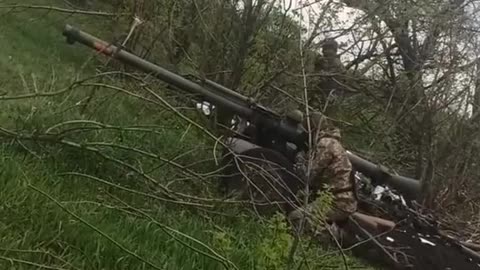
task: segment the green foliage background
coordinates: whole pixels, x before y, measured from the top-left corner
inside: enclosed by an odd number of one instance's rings
[[[268,220],[261,220],[241,208],[216,204],[204,210],[162,201],[157,184],[112,160],[119,160],[149,174],[159,183],[181,193],[212,198],[217,197],[214,179],[181,179],[186,171],[167,164],[164,160],[172,160],[195,172],[207,174],[215,166],[211,156],[215,149],[211,139],[159,103],[148,102],[106,87],[77,83],[73,89],[69,88],[73,83],[109,69],[120,70],[125,68],[98,58],[85,47],[67,45],[61,34],[62,27],[67,22],[109,40],[129,27],[124,21],[116,28],[109,17],[78,15],[35,9],[17,9],[4,12],[0,19],[0,105],[0,126],[30,138],[47,131],[66,131],[62,143],[50,143],[40,140],[17,140],[0,136],[0,269],[284,269],[319,269],[343,266],[343,258],[334,250],[325,250],[305,238],[292,263],[287,265],[290,249],[294,240],[281,216],[275,216]],[[254,86],[271,73],[272,61],[284,61],[274,55],[269,62],[262,62],[266,53],[275,49],[282,58],[296,59],[295,46],[294,36],[295,26],[290,22],[279,22],[275,17],[267,22],[271,27],[260,32],[246,62],[250,69],[241,79],[241,85]],[[205,51],[195,47],[190,51],[195,62],[205,66],[204,73],[213,67],[212,58],[225,59],[216,65],[227,65],[232,59],[227,47]],[[127,89],[132,93],[141,93],[141,89],[132,80],[119,76],[94,77],[88,81]],[[169,44],[155,44],[152,52],[142,54],[155,62],[175,61],[169,53]],[[182,27],[182,20],[190,18],[186,15],[169,17],[161,13],[156,15],[159,32],[166,25]],[[154,90],[173,104],[182,104],[182,98],[165,90],[161,84],[154,84]],[[161,5],[168,5],[170,14],[184,10],[189,1],[164,1],[157,8],[163,10]],[[64,1],[22,1],[26,5],[53,5],[64,7]],[[50,93],[68,88],[62,95],[39,96],[34,93]],[[190,110],[179,108],[181,112],[195,120],[197,115]],[[172,64],[184,70],[195,69],[184,62]],[[195,38],[210,44],[216,44],[199,33]],[[127,149],[140,149],[157,157],[132,152]],[[106,159],[94,151],[84,151],[91,146],[111,159]],[[123,11],[128,10],[128,4],[113,3]],[[361,265],[358,261],[347,257],[349,265]],[[103,3],[96,8],[109,10],[109,3]],[[285,30],[284,37],[275,34],[279,27]],[[75,132],[78,127],[89,129],[85,132]],[[0,1],[3,6],[16,1]],[[8,99],[24,95],[34,97]],[[221,27],[228,22],[213,24]],[[227,15],[217,20],[229,20]],[[223,38],[220,30],[214,33]],[[278,44],[285,39],[288,45]],[[136,51],[143,53],[139,44]]]

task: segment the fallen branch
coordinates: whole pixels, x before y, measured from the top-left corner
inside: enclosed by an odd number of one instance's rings
[[[39,193],[47,198],[54,203],[63,210],[75,218],[82,223],[98,233],[115,245],[122,250],[132,256],[136,258],[140,261],[150,266],[154,269],[162,269],[161,267],[157,266],[143,258],[134,252],[126,248],[122,245],[116,241],[104,232],[88,222],[79,216],[68,209],[58,201],[48,194],[34,186],[28,183],[28,187]],[[49,268],[52,269],[59,269],[57,268]]]
[[[0,254],[0,260],[3,260],[8,261],[12,263],[14,262],[16,263],[28,265],[37,268],[42,269],[61,270],[68,270],[65,268],[63,268],[51,266],[40,264],[33,262],[20,259],[13,258],[2,256]]]
[[[49,251],[37,250],[29,250],[15,249],[1,248],[0,246],[0,251],[2,251],[6,254],[7,253],[13,253],[34,254],[39,254],[48,256],[57,260],[61,262],[65,265],[68,265],[69,269],[81,270],[70,263],[70,262],[66,261],[62,258],[53,254]],[[11,258],[7,258],[10,260],[17,260],[18,263],[22,263],[43,268],[45,268],[43,265],[39,266],[35,263],[32,265],[33,262],[20,260]],[[55,269],[63,269],[61,268],[52,268]]]
[[[149,182],[160,188],[160,192],[166,196],[165,200],[178,201],[180,203],[184,202],[193,206],[195,203],[186,201],[190,200],[205,203],[249,204],[264,205],[274,204],[277,202],[261,203],[255,203],[248,201],[235,200],[231,201],[227,200],[206,198],[185,194],[180,192],[176,192],[161,184],[156,179],[134,166],[130,164],[104,153],[99,148],[92,146],[94,145],[111,147],[129,150],[148,157],[161,160],[166,163],[178,169],[180,172],[188,177],[196,177],[199,179],[203,179],[207,174],[202,175],[186,169],[184,166],[172,161],[158,156],[158,155],[138,149],[126,147],[127,146],[104,143],[85,143],[83,144],[62,139],[55,136],[42,134],[28,135],[20,134],[16,132],[0,127],[0,137],[37,142],[42,142],[66,146],[72,148],[89,152],[96,154],[108,161],[112,162],[126,168],[139,175]],[[238,159],[241,155],[234,156]],[[206,207],[202,203],[200,206]],[[282,203],[285,201],[281,201],[278,203]]]
[[[231,266],[235,269],[239,268],[232,262],[219,254],[209,246],[197,239],[172,228],[159,222],[154,218],[143,211],[130,205],[126,202],[117,197],[115,197],[120,203],[129,208],[137,212],[144,217],[148,219],[154,224],[158,226],[164,232],[182,245],[194,251],[220,263],[227,269]],[[190,245],[173,234],[174,233],[194,242],[207,249],[212,254],[209,254],[194,247]]]
[[[87,77],[83,79],[75,81],[68,86],[56,91],[43,92],[39,92],[35,91],[35,92],[17,95],[9,95],[5,92],[0,94],[0,101],[15,100],[27,99],[43,97],[50,97],[60,95],[68,92],[78,87],[83,86],[88,86],[87,82],[94,79],[101,77],[120,73],[116,71],[112,71],[110,72],[106,72]]]
[[[116,188],[133,194],[140,195],[146,197],[164,202],[177,204],[181,205],[192,206],[203,207],[207,207],[211,208],[213,206],[209,205],[193,203],[182,201],[174,200],[166,198],[161,197],[153,194],[149,194],[144,192],[139,191],[124,187],[110,182],[97,177],[85,174],[73,172],[69,172],[67,173],[62,173],[58,175],[61,176],[76,176],[85,178]]]
[[[100,11],[93,11],[74,9],[67,9],[53,6],[31,5],[13,4],[15,5],[0,5],[0,9],[12,9],[10,10],[19,9],[32,9],[43,10],[54,11],[62,13],[75,14],[90,15],[94,16],[113,17],[121,15],[129,15],[126,13],[112,13]]]

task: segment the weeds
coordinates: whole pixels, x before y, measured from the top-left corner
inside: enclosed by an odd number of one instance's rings
[[[197,119],[196,113],[177,105],[185,100],[168,100],[170,107],[161,100],[162,87],[152,87],[146,91],[117,72],[94,73],[96,61],[85,62],[91,55],[63,44],[57,26],[65,16],[57,14],[42,18],[36,10],[6,15],[2,17],[1,33],[9,42],[2,44],[3,53],[11,62],[0,61],[0,68],[2,72],[0,125],[0,268],[6,269],[280,269],[284,267],[293,240],[286,222],[281,215],[275,215],[269,220],[258,220],[235,203],[225,205],[215,192],[215,163],[211,156],[217,150],[211,137],[201,130],[191,128],[187,119]],[[338,256],[318,257],[325,253],[318,247],[309,245],[310,241],[302,241],[301,251],[295,260],[300,270],[306,265],[317,266],[342,263]],[[95,22],[76,18],[87,27]],[[95,88],[94,95],[91,89],[107,82],[111,87]],[[22,23],[29,18],[37,20],[27,26]]]

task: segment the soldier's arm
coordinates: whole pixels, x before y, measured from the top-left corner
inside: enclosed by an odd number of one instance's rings
[[[341,143],[337,140],[333,140],[329,146],[329,150],[332,156],[334,157],[328,168],[331,174],[331,178],[329,179],[329,183],[332,188],[334,193],[340,192],[344,192],[353,188],[350,181],[350,175],[352,167],[350,162],[347,156],[346,151]]]
[[[315,150],[315,154],[312,161],[311,171],[313,175],[321,176],[324,175],[332,162],[334,157],[331,145],[331,139],[327,138],[322,138],[317,144]]]

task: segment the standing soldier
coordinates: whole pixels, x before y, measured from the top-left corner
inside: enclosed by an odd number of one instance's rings
[[[315,64],[315,71],[324,71],[330,73],[342,73],[346,70],[341,61],[337,53],[338,49],[338,43],[333,39],[328,39],[323,42],[322,49],[323,57],[316,59]]]
[[[327,222],[334,225],[346,222],[350,216],[357,211],[357,200],[355,190],[355,183],[351,176],[352,166],[348,158],[346,151],[340,142],[341,136],[339,130],[327,121],[327,119],[319,113],[314,113],[310,120],[311,124],[313,145],[310,151],[306,156],[312,160],[310,170],[306,170],[309,162],[306,158],[299,158],[300,167],[304,172],[300,174],[305,176],[308,184],[313,193],[322,189],[324,185],[328,186],[333,197],[333,204],[331,210],[326,215]],[[316,218],[316,202],[314,201],[308,205],[305,209],[300,208],[293,211],[289,214],[289,219],[294,227],[298,228],[299,222],[305,217],[307,229],[315,231],[318,223],[314,220]]]
[[[314,107],[320,108],[319,105],[325,102],[334,89],[335,91],[343,87],[338,83],[342,80],[340,75],[344,74],[346,70],[341,61],[337,53],[338,47],[338,43],[333,39],[328,39],[323,42],[322,51],[323,56],[316,58],[314,64],[314,71],[318,77],[315,81],[314,91],[311,102]]]

